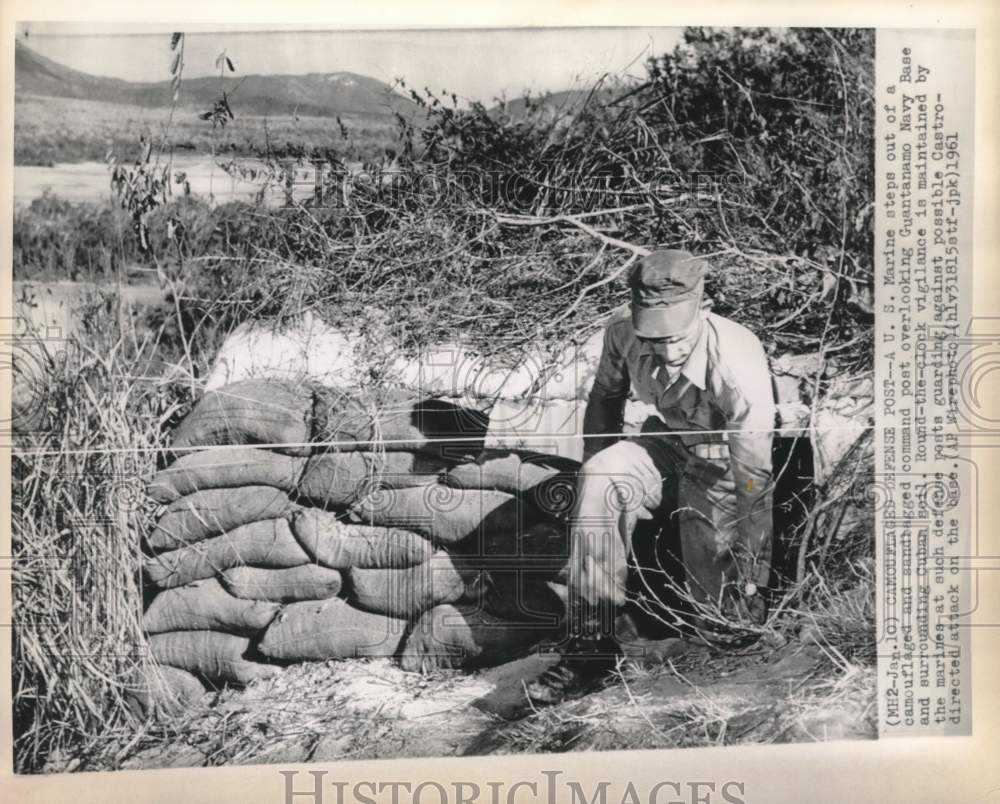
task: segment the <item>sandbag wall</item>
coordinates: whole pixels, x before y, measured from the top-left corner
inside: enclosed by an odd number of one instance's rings
[[[376,394],[344,393],[323,386],[249,379],[208,392],[174,432],[169,463],[150,482],[147,493],[164,507],[146,541],[145,580],[157,590],[143,616],[151,655],[168,668],[172,685],[188,692],[202,682],[242,684],[277,672],[288,662],[374,656],[397,656],[405,668],[467,667],[506,661],[558,632],[566,595],[560,582],[568,550],[563,520],[575,486],[576,461],[549,455],[482,448],[489,418],[480,412],[401,391]]]

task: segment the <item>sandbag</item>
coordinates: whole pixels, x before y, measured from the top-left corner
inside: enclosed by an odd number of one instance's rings
[[[206,450],[184,454],[168,467],[155,475],[147,487],[147,494],[157,502],[168,503],[201,490],[247,486],[271,486],[290,492],[294,490],[305,465],[305,460],[267,450],[251,448]]]
[[[165,590],[156,596],[143,615],[143,628],[148,634],[188,630],[216,630],[239,635],[253,636],[264,630],[282,608],[278,603],[241,599],[231,594],[214,578],[194,582],[182,587]]]
[[[190,448],[217,445],[268,444],[278,451],[293,455],[308,455],[312,424],[313,395],[311,386],[298,383],[252,379],[231,384],[205,394],[174,432],[171,447],[172,454],[179,456]]]
[[[378,490],[358,501],[352,508],[353,513],[364,523],[386,527],[398,527],[426,534],[439,544],[454,545],[473,536],[485,536],[494,531],[518,531],[523,523],[523,507],[513,495],[501,491],[470,489],[457,489],[441,484],[429,484],[422,487],[395,490],[389,489]]]
[[[424,672],[445,668],[460,668],[467,669],[504,663],[523,655],[540,642],[554,635],[555,629],[519,624],[495,617],[473,606],[439,605],[425,613],[413,626],[407,637],[400,656],[400,663],[403,670]]]
[[[348,506],[377,486],[376,479],[380,470],[380,458],[376,453],[360,452],[329,452],[309,458],[297,488],[298,497],[301,501],[329,508]]]
[[[475,567],[440,549],[427,562],[405,569],[371,569],[353,568],[349,570],[349,599],[358,607],[368,611],[403,618],[412,618],[438,604],[457,601],[477,587],[482,575]]]
[[[344,579],[339,571],[310,563],[295,567],[276,569],[244,566],[231,568],[222,573],[221,581],[230,594],[240,598],[280,602],[292,602],[306,600],[320,600],[339,595]]]
[[[211,681],[223,681],[246,684],[257,679],[269,677],[280,673],[280,668],[246,658],[251,644],[249,638],[213,631],[176,631],[147,637],[151,654],[158,662],[195,673]]]
[[[537,486],[545,480],[561,473],[565,475],[575,474],[581,465],[572,459],[540,453],[493,449],[486,449],[474,461],[459,464],[450,468],[442,478],[446,484],[460,488],[491,489],[513,493],[525,492]]]
[[[394,391],[379,397],[371,395],[350,395],[334,389],[317,388],[313,411],[313,441],[329,449],[371,451],[373,444],[386,451],[418,451],[455,462],[472,458],[482,450],[489,421],[487,414],[437,399],[424,398],[407,391]]]
[[[181,498],[170,504],[157,522],[148,538],[148,543],[153,550],[170,549],[194,543],[232,530],[240,526],[262,520],[284,517],[296,508],[286,493],[271,486],[246,486],[237,488],[221,488],[199,491]]]
[[[172,588],[185,585],[199,579],[210,578],[218,572],[237,566],[246,565],[276,568],[294,567],[309,563],[309,557],[292,534],[287,521],[282,518],[251,523],[234,529],[225,534],[189,546],[147,557],[144,561],[144,571],[149,581],[160,588]]]
[[[333,598],[320,602],[302,602],[287,605],[265,633],[259,647],[262,654],[274,659],[291,660],[317,660],[383,656],[391,656],[396,653],[405,631],[405,621],[359,610],[341,599]]]
[[[402,568],[417,565],[429,559],[435,550],[430,542],[417,533],[403,529],[351,524],[340,521],[335,514],[314,508],[307,508],[297,512],[292,519],[292,532],[304,549],[314,561],[332,569],[371,568]]]
[[[126,688],[127,705],[134,716],[140,719],[157,716],[178,716],[189,710],[205,693],[205,686],[194,674],[176,667],[156,664],[149,664],[148,666],[135,672]]]
[[[442,460],[412,452],[368,452],[360,451],[342,452],[331,451],[309,458],[297,488],[299,498],[312,504],[330,508],[348,506],[378,487],[400,488],[422,485],[436,481],[446,464]]]

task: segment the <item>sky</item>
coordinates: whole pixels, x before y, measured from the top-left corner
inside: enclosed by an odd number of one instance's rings
[[[464,99],[487,101],[500,96],[517,97],[527,88],[536,93],[588,86],[604,72],[643,76],[645,56],[670,50],[682,35],[679,28],[591,28],[400,30],[288,30],[278,29],[254,30],[186,25],[185,76],[214,75],[216,57],[223,49],[236,65],[238,74],[293,74],[352,71],[390,83],[402,76],[410,86],[452,91]],[[169,26],[84,23],[19,22],[17,36],[37,52],[62,64],[91,74],[137,81],[155,81],[169,78]]]

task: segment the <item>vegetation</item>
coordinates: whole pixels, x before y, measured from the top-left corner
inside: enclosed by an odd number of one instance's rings
[[[141,377],[163,375],[154,336],[141,337],[132,327],[125,333],[114,311],[114,295],[96,293],[81,301],[79,330],[59,343],[32,339],[18,345],[15,361],[12,545],[16,568],[13,597],[18,623],[13,641],[13,691],[17,771],[36,771],[62,761],[79,768],[88,756],[114,755],[134,737],[136,724],[124,696],[148,668],[141,637],[142,597],[138,581],[139,537],[152,523],[142,480],[154,467],[157,452],[165,443],[164,427],[181,404],[177,385],[142,382]]]
[[[322,164],[326,183],[310,202],[277,209],[251,203],[213,207],[192,197],[168,198],[169,148],[119,151],[112,163],[122,208],[113,211],[42,198],[15,219],[15,274],[20,277],[118,271],[134,262],[155,269],[171,306],[134,325],[113,314],[114,300],[92,299],[79,332],[31,361],[33,383],[15,407],[14,554],[18,565],[14,646],[17,769],[118,767],[148,729],[173,729],[169,724],[136,726],[122,699],[130,669],[143,662],[112,647],[141,644],[138,540],[149,524],[146,503],[111,492],[150,472],[170,427],[191,403],[221,338],[241,321],[299,316],[309,310],[330,323],[364,322],[372,332],[388,332],[410,352],[461,334],[482,352],[513,359],[529,344],[557,349],[592,332],[626,298],[625,275],[645,249],[682,246],[709,256],[714,267],[709,290],[718,311],[753,327],[771,352],[819,352],[813,394],[823,395],[833,366],[842,375],[871,369],[873,31],[689,30],[676,50],[648,61],[645,81],[622,88],[606,80],[591,96],[559,113],[528,99],[514,116],[478,105],[461,109],[452,96],[410,91],[423,116],[418,126],[402,115],[393,136],[394,160],[374,160],[358,171],[351,159],[371,159],[349,131],[335,148],[279,149],[258,140],[244,150],[279,175],[288,159]],[[829,697],[869,696],[872,671],[872,530],[859,519],[842,531],[847,503],[865,499],[854,464],[843,479],[815,492],[816,508],[807,523],[801,574],[762,632],[764,645],[808,635],[832,661],[826,687],[810,686],[805,707]],[[560,712],[528,718],[507,747],[558,748]],[[693,710],[671,726],[711,724],[694,743],[719,742],[720,714]],[[235,100],[232,121],[220,129],[200,122],[217,158],[243,118]],[[189,125],[179,114],[169,134],[175,147]],[[66,574],[55,573],[38,556],[61,562]],[[852,459],[867,467],[870,443]]]

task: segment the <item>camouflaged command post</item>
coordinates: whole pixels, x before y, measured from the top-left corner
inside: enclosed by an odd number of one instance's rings
[[[788,576],[789,542],[809,501],[800,493],[816,477],[832,478],[835,465],[859,443],[866,411],[807,405],[808,356],[768,361],[755,335],[712,312],[702,290],[706,262],[685,252],[665,251],[642,259],[631,276],[632,302],[568,362],[587,369],[573,377],[566,366],[541,390],[544,400],[483,398],[441,389],[422,365],[419,386],[347,391],[344,383],[219,376],[174,433],[168,463],[151,481],[147,493],[163,507],[144,545],[148,604],[143,621],[151,652],[164,671],[139,697],[146,708],[162,697],[190,701],[208,687],[251,682],[292,662],[393,656],[404,669],[471,668],[505,663],[539,647],[563,653],[563,660],[527,685],[536,703],[556,702],[572,688],[601,676],[617,655],[637,645],[653,655],[683,648],[680,636],[725,644],[755,638],[779,574]],[[774,425],[799,425],[810,416],[831,426],[825,439],[774,436]],[[546,409],[531,426],[502,423],[518,407]],[[549,433],[553,442],[531,450],[533,432]]]

